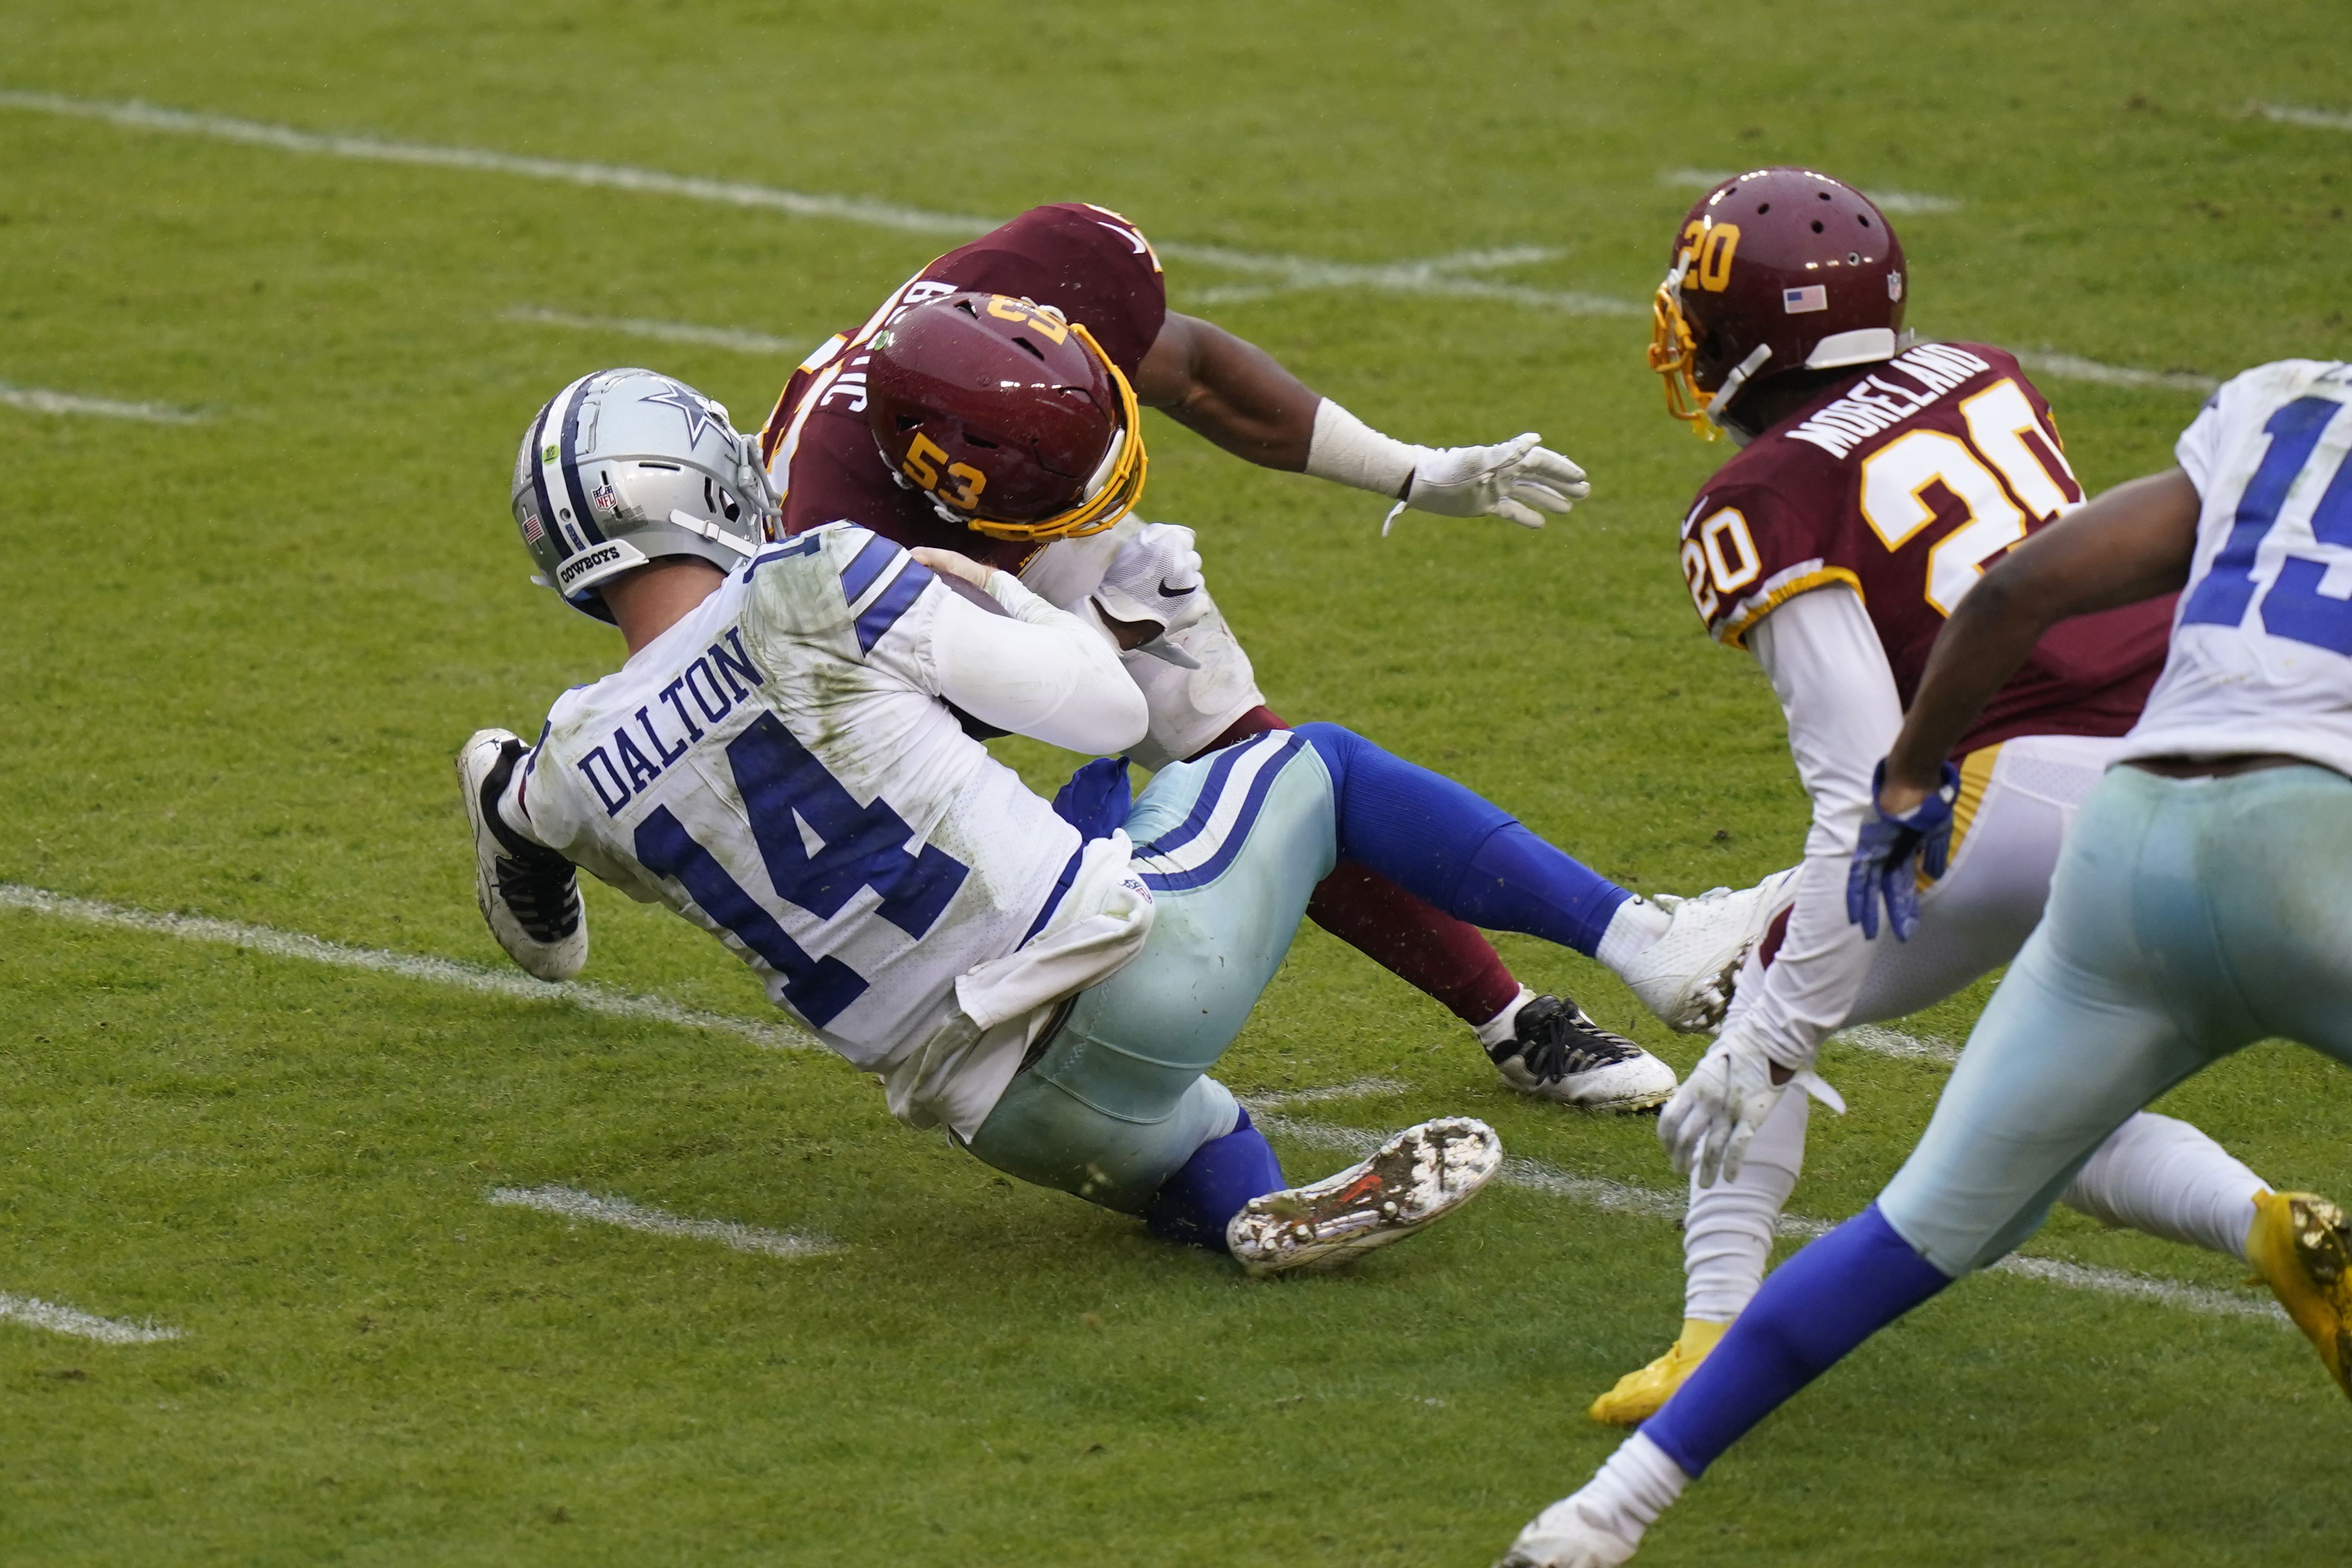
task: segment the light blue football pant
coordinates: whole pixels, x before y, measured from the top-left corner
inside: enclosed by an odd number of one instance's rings
[[[1156,919],[1140,953],[1104,982],[1078,994],[1061,1029],[1037,1063],[1016,1077],[968,1145],[978,1158],[1005,1173],[1127,1213],[1139,1212],[1203,1142],[1234,1130],[1239,1109],[1229,1089],[1204,1075],[1230,1045],[1285,958],[1316,887],[1338,861],[1335,792],[1327,765],[1296,731],[1277,731],[1159,772],[1136,802],[1125,828],[1134,844],[1166,847],[1136,862],[1156,900]]]
[[[1916,1149],[1877,1201],[1889,1225],[1936,1268],[1953,1277],[1996,1261],[2031,1235],[2089,1156],[2133,1112],[2210,1063],[2260,1038],[2291,1037],[2352,1065],[2352,780],[2326,769],[2300,764],[2213,779],[2177,780],[2120,765],[2085,800],[2060,858],[2045,914],[1979,1021]]]

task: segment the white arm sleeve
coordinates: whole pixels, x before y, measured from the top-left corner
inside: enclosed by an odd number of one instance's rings
[[[990,576],[987,590],[1010,614],[997,616],[944,589],[929,647],[937,694],[989,725],[1086,754],[1118,754],[1141,741],[1147,727],[1146,699],[1119,662],[1115,647],[1099,626],[1050,605],[1001,571]]]
[[[1871,801],[1871,775],[1901,728],[1902,710],[1882,644],[1857,595],[1843,587],[1827,587],[1802,594],[1777,608],[1746,637],[1783,706],[1792,754],[1814,808],[1798,890],[1784,938],[1760,987],[1741,989],[1735,996],[1725,1027],[1758,1044],[1776,1061],[1795,1070],[1810,1067],[1821,1041],[1846,1022],[1872,959],[1872,946],[1846,916],[1844,895],[1850,858]]]

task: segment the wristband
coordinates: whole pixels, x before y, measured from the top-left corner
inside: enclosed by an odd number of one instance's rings
[[[1304,471],[1314,477],[1401,500],[1423,450],[1378,432],[1327,397],[1317,407],[1313,433]]]

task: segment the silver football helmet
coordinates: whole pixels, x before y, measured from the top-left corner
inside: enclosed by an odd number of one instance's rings
[[[510,509],[524,542],[541,571],[533,578],[586,614],[612,621],[597,585],[658,558],[690,555],[728,570],[782,533],[778,499],[758,458],[756,444],[733,429],[726,407],[675,379],[636,367],[597,372],[573,381],[540,410],[524,435],[514,470]]]

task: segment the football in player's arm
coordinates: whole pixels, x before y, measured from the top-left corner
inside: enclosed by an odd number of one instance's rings
[[[1058,608],[1091,608],[1117,624],[1128,669],[1147,700],[1147,732],[1129,754],[1154,770],[1283,728],[1202,574],[1192,531],[1132,514],[1149,470],[1140,408],[1156,407],[1243,459],[1369,490],[1394,505],[1461,517],[1492,515],[1533,528],[1588,493],[1582,470],[1528,433],[1490,446],[1433,449],[1389,437],[1306,385],[1265,351],[1209,321],[1170,310],[1158,258],[1139,228],[1117,213],[1076,202],[1039,206],[935,260],[886,296],[865,321],[831,338],[791,376],[761,436],[789,534],[848,517],[908,547],[950,548],[1009,573]],[[1629,1041],[1600,1028],[1568,997],[1538,995],[1518,983],[1481,933],[1351,859],[1317,888],[1309,916],[1454,1012],[1515,1089],[1561,1101],[1618,1110],[1655,1106],[1675,1087],[1672,1069]],[[1718,1017],[1728,967],[1756,934],[1764,900],[1751,892],[1686,900],[1665,942],[1658,907],[1637,903],[1601,955],[1654,1012],[1682,1029]]]
[[[1919,872],[1955,832],[1949,755],[2058,626],[2183,590],[2162,676],[2070,833],[2042,921],[1980,1017],[1917,1148],[1874,1204],[1777,1270],[1708,1359],[1585,1487],[1528,1525],[1503,1561],[1510,1568],[1615,1568],[1694,1478],[1753,1426],[1881,1327],[2025,1240],[2046,1215],[2050,1194],[2145,1102],[2210,1063],[2263,1037],[2296,1039],[2352,1065],[2352,605],[2320,585],[2352,562],[2352,365],[2291,360],[2249,371],[2222,388],[2179,441],[2179,468],[2117,488],[2011,553],[1952,612],[1890,749],[1850,871],[1851,918],[1902,924]],[[2337,1206],[2313,1194],[2263,1191],[2248,1252],[2341,1388],[2352,1392],[2352,1243]]]
[[[1329,724],[1266,731],[1159,773],[1131,802],[1122,761],[1089,763],[1050,806],[968,732],[980,726],[1084,752],[1118,752],[1138,742],[1149,715],[1097,603],[1056,609],[1003,571],[933,545],[913,552],[845,520],[783,538],[763,467],[716,404],[654,372],[620,369],[581,377],[550,401],[524,434],[510,494],[514,521],[544,577],[576,609],[617,626],[630,652],[620,670],[560,697],[533,747],[503,729],[479,731],[458,759],[484,915],[509,953],[542,979],[570,978],[588,956],[575,865],[709,931],[762,977],[771,996],[839,1055],[881,1079],[892,1112],[918,1128],[939,1127],[996,1169],[1145,1219],[1161,1236],[1229,1252],[1258,1272],[1326,1264],[1406,1235],[1460,1206],[1500,1165],[1499,1142],[1482,1122],[1446,1118],[1404,1131],[1368,1160],[1313,1185],[1286,1189],[1272,1149],[1228,1089],[1208,1076],[1282,961],[1317,884],[1348,856],[1460,920],[1538,936],[1592,954],[1629,923],[1672,919],[1569,858],[1476,795]]]
[[[1741,970],[1722,1033],[1661,1118],[1661,1135],[1693,1184],[1684,1236],[1686,1283],[1683,1329],[1666,1352],[1594,1401],[1595,1419],[1631,1426],[1649,1416],[1706,1355],[1759,1287],[1778,1220],[1801,1172],[1811,1098],[1843,1106],[1811,1069],[1822,1041],[1838,1029],[1916,1013],[2011,959],[2039,920],[2066,826],[2137,715],[2163,659],[2168,601],[2137,602],[2061,625],[2040,638],[1954,738],[1958,824],[1950,863],[1919,900],[1912,942],[1877,941],[1845,919],[1847,864],[1870,811],[1871,770],[1894,736],[1939,630],[1994,560],[2081,503],[2047,404],[2011,354],[1980,342],[1906,342],[1901,330],[1911,282],[1885,215],[1853,187],[1812,171],[1771,168],[1729,179],[1696,204],[1674,237],[1651,360],[1667,377],[1669,409],[1741,448],[1703,487],[1682,523],[1681,562],[1695,605],[1712,636],[1757,658],[1783,708],[1793,758],[1813,806],[1804,860],[1782,883],[1784,906]],[[2142,1114],[2117,1130],[2066,1191],[2065,1201],[2100,1219],[2242,1258],[2264,1183],[2202,1132],[2179,1120]]]

